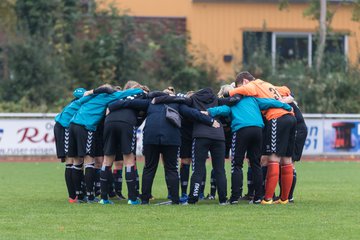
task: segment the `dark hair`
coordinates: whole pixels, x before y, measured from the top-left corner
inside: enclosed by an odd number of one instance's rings
[[[236,80],[235,81],[236,85],[240,85],[238,84],[242,85],[243,84],[243,80],[246,79],[250,81],[252,81],[256,79],[247,71],[242,71],[244,72],[240,72],[236,77]]]

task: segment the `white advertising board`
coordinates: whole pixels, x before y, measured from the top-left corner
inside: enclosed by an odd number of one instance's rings
[[[23,156],[30,155],[56,155],[56,151],[54,137],[53,128],[55,123],[53,118],[49,119],[35,119],[27,118],[25,119],[0,119],[0,156],[14,156],[19,155]]]

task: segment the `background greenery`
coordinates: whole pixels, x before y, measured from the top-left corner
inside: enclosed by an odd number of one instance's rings
[[[360,197],[359,172],[360,164],[356,162],[300,162],[297,166],[298,180],[294,204],[265,206],[259,205],[250,205],[244,200],[238,205],[219,206],[217,201],[201,201],[198,205],[192,206],[128,206],[125,201],[116,201],[115,205],[85,204],[68,204],[64,177],[64,165],[60,163],[0,163],[0,234],[0,239],[270,239],[358,239],[360,232],[360,206],[357,201]],[[163,167],[160,163],[154,183],[153,192],[157,202],[166,199],[167,193],[165,184]],[[230,164],[227,162],[228,186],[230,188]],[[209,175],[205,192],[209,192]],[[142,163],[139,170],[142,174]]]
[[[0,112],[57,112],[72,99],[72,90],[77,87],[93,88],[105,83],[123,86],[127,80],[135,80],[147,85],[152,89],[162,89],[170,85],[183,92],[209,86],[218,91],[219,85],[225,82],[229,83],[234,79],[217,80],[218,70],[206,57],[207,52],[193,54],[188,51],[190,33],[182,34],[173,26],[159,22],[138,22],[123,10],[112,9],[107,11],[97,9],[95,1],[91,0],[89,5],[77,0],[2,0],[0,4],[0,35],[4,36],[0,48]],[[237,71],[249,70],[260,78],[278,85],[286,85],[291,88],[303,112],[312,113],[358,113],[360,109],[360,96],[357,91],[360,84],[359,66],[350,66],[341,52],[324,57],[320,72],[308,67],[306,63],[300,60],[291,60],[273,70],[266,40],[251,42],[248,64],[236,63],[234,67]],[[304,15],[314,19],[318,18],[318,6],[312,0]],[[354,13],[354,21],[359,11],[355,11],[360,5],[356,2]],[[286,7],[287,1],[282,0],[279,8]],[[331,12],[330,17],[336,14]],[[329,33],[331,29],[329,21]]]

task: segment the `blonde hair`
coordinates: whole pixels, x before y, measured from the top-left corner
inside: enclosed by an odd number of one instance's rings
[[[226,84],[226,85],[221,86],[220,90],[217,95],[218,95],[219,98],[223,98],[225,93],[229,92],[229,91],[234,89],[235,88],[231,85]]]
[[[131,80],[129,80],[124,86],[123,90],[124,88],[124,90],[132,88],[140,88],[141,86],[138,82]]]

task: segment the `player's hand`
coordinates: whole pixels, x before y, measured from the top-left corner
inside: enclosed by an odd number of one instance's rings
[[[201,113],[205,115],[209,115],[210,114],[206,111],[200,111]]]
[[[92,94],[95,92],[93,90],[89,90],[85,92],[84,95],[85,96],[87,96]]]
[[[220,126],[219,122],[215,120],[214,121],[212,125],[212,127],[217,128],[221,127]]]
[[[109,108],[106,108],[106,117],[110,112]]]

